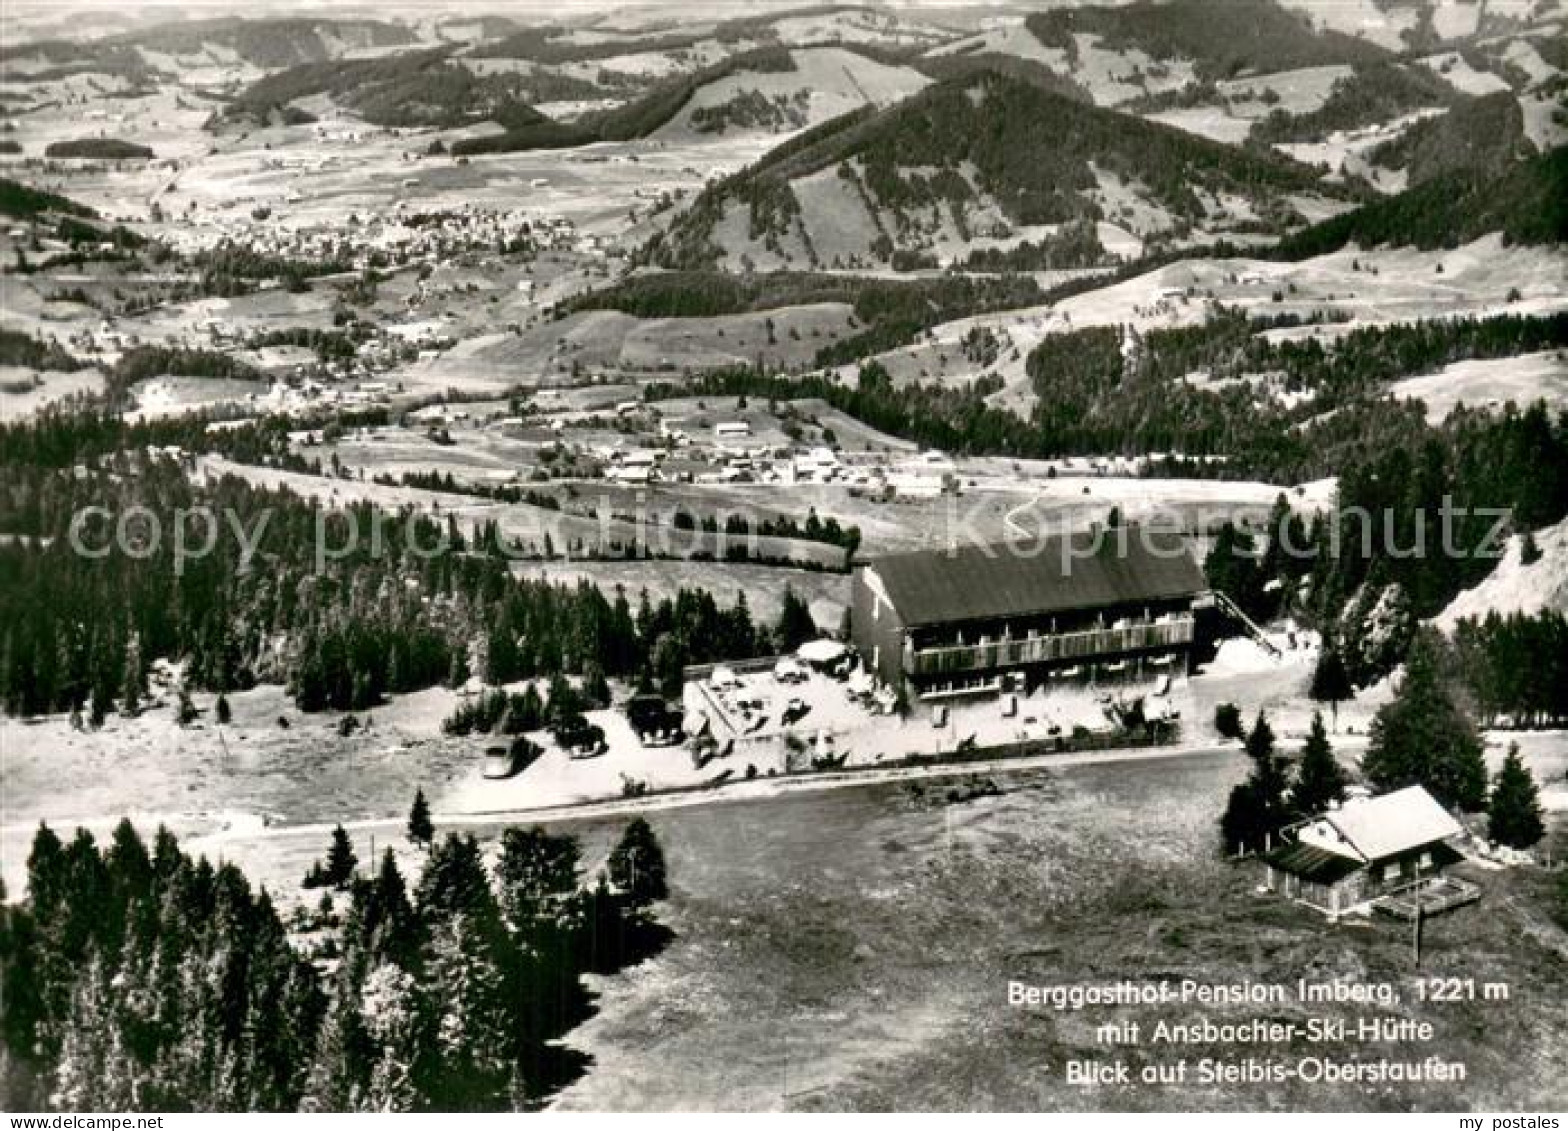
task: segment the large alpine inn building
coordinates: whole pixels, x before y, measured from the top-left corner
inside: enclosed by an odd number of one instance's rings
[[[1200,612],[1213,603],[1204,577],[1181,535],[1125,528],[1015,542],[886,555],[858,566],[853,576],[851,632],[864,663],[885,683],[922,700],[1035,687],[1055,681],[1122,680],[1188,673],[1209,632],[1200,631]]]

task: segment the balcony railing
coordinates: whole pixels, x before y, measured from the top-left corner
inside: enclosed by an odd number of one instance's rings
[[[1125,627],[1002,639],[968,645],[947,646],[906,651],[906,670],[917,676],[973,671],[1103,656],[1189,644],[1193,641],[1194,621],[1190,616],[1168,621],[1138,624]]]

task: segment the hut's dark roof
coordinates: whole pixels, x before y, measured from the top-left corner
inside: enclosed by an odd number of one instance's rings
[[[1292,842],[1275,848],[1263,857],[1267,862],[1284,872],[1314,883],[1331,884],[1366,866],[1360,861],[1311,844]],[[1435,867],[1445,867],[1464,859],[1463,855],[1446,843],[1439,841],[1421,848],[1430,854]]]
[[[1116,530],[882,556],[869,562],[905,625],[924,625],[1054,613],[1190,596],[1208,588],[1181,535],[1129,527]]]
[[[1313,883],[1332,884],[1364,867],[1361,861],[1308,844],[1295,842],[1279,846],[1264,856],[1267,862],[1282,871]]]

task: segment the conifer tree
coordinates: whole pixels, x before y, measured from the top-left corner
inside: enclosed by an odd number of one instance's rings
[[[89,703],[88,726],[95,731],[101,729],[105,722],[108,713],[114,706],[111,694],[103,683],[99,682],[94,684]]]
[[[407,830],[408,839],[428,850],[432,843],[435,831],[428,802],[421,787],[416,789],[416,794],[408,817]]]
[[[786,586],[779,618],[774,632],[776,645],[781,652],[792,652],[801,645],[817,637],[818,631],[807,605],[790,587]]]
[[[442,1111],[493,1110],[508,1096],[514,1048],[501,962],[490,930],[471,913],[461,912],[435,927],[425,958],[435,1055],[426,1059],[420,1088],[431,1109]]]
[[[609,707],[612,701],[612,692],[603,668],[595,661],[587,665],[583,678],[582,695],[588,704],[600,709]]]
[[[1292,797],[1294,808],[1299,816],[1308,816],[1323,812],[1332,804],[1344,800],[1346,781],[1344,771],[1335,758],[1323,726],[1320,712],[1315,712],[1308,738],[1304,746]]]
[[[388,961],[373,968],[365,978],[358,1002],[371,1066],[363,1095],[357,1105],[361,1110],[377,1112],[409,1112],[417,1110],[420,1098],[416,1076],[429,1045],[417,984],[408,971]]]
[[[1472,721],[1459,706],[1444,681],[1441,669],[1444,648],[1441,638],[1429,632],[1419,635],[1407,658],[1405,676],[1393,700],[1379,709],[1372,723],[1369,746],[1361,766],[1368,780],[1384,791],[1417,784],[1424,786],[1443,804],[1475,812],[1483,805],[1486,791],[1486,775],[1481,742]]]
[[[120,713],[126,717],[135,717],[140,713],[144,682],[139,650],[133,645],[126,656],[121,684]]]
[[[1538,843],[1545,833],[1538,787],[1532,775],[1521,759],[1517,744],[1512,744],[1495,778],[1488,805],[1489,832],[1492,842],[1517,849],[1526,849]]]
[[[1337,710],[1339,704],[1352,698],[1354,692],[1342,656],[1336,647],[1325,646],[1321,652],[1312,677],[1309,694],[1314,701],[1329,704],[1334,727],[1337,732]]]
[[[52,1106],[68,1110],[102,1110],[106,1107],[100,1100],[111,1030],[112,1007],[109,998],[108,973],[100,956],[94,952],[74,986],[70,1001],[70,1011],[62,1026],[64,1035],[50,1098]]]
[[[340,971],[332,1008],[325,1019],[307,1080],[301,1107],[307,1112],[349,1112],[357,1110],[366,1093],[370,1068],[371,1047],[365,1033],[356,992],[345,971]]]
[[[638,816],[626,828],[607,861],[609,882],[627,897],[634,907],[643,907],[650,903],[667,897],[666,865],[662,849],[652,829],[644,818]]]
[[[186,688],[182,687],[177,692],[176,720],[177,724],[182,727],[188,726],[198,718],[198,712]]]
[[[346,889],[355,871],[358,862],[346,831],[340,823],[333,829],[323,876],[324,882],[340,890]]]
[[[1249,778],[1233,789],[1220,822],[1221,840],[1226,853],[1259,852],[1271,845],[1280,829],[1290,818],[1285,796],[1288,784],[1282,764],[1274,749],[1274,735],[1265,715],[1260,711],[1246,739],[1246,750],[1253,764]]]
[[[1263,762],[1275,757],[1275,736],[1264,711],[1260,710],[1255,718],[1252,729],[1248,732],[1244,745],[1246,753],[1255,762]]]
[[[473,836],[450,833],[435,845],[420,879],[415,900],[420,916],[427,923],[446,922],[462,912],[488,922],[493,922],[496,917],[496,906],[477,840]]]
[[[554,836],[535,826],[531,829],[509,828],[503,833],[500,857],[496,869],[501,907],[511,923],[520,929],[539,918],[552,903],[576,891],[581,854],[577,841],[569,836]]]

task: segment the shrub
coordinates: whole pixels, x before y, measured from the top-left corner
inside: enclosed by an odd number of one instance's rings
[[[1216,707],[1214,723],[1216,730],[1222,737],[1239,740],[1243,738],[1243,732],[1240,709],[1233,703],[1224,703]]]

